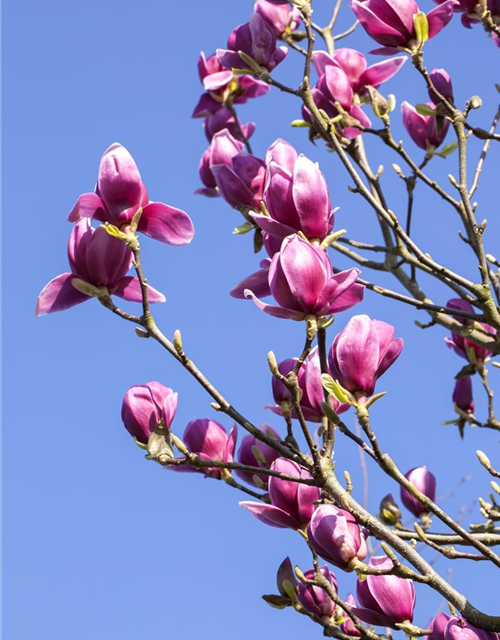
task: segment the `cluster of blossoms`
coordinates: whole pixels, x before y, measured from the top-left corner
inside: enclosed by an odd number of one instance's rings
[[[151,201],[136,164],[130,154],[122,145],[115,143],[106,150],[101,159],[95,192],[81,194],[67,219],[74,224],[68,244],[68,256],[71,272],[63,273],[49,282],[39,295],[36,311],[37,316],[67,309],[93,297],[104,298],[114,295],[133,302],[142,302],[141,285],[136,277],[126,275],[132,266],[133,253],[120,236],[125,236],[131,232],[131,225],[135,224],[135,229],[145,235],[170,245],[184,245],[192,240],[194,233],[192,222],[186,213],[163,203]],[[148,285],[149,302],[165,302],[165,296]],[[105,224],[95,230],[91,225],[91,219]]]
[[[327,252],[334,239],[335,212],[325,178],[318,165],[280,138],[271,144],[262,158],[254,155],[248,142],[255,130],[255,123],[241,124],[233,106],[268,93],[271,73],[286,57],[288,50],[277,41],[291,42],[301,19],[300,11],[283,0],[257,0],[252,18],[232,31],[225,48],[198,59],[198,71],[204,90],[192,115],[201,119],[209,145],[199,163],[202,196],[223,198],[231,207],[241,212],[267,253],[256,271],[234,286],[229,295],[249,300],[271,317],[308,322],[307,327],[325,328],[333,315],[351,309],[362,301],[365,287],[358,282],[359,269],[335,270]],[[412,580],[402,577],[392,559],[386,555],[367,558],[369,533],[340,500],[331,501],[318,485],[316,470],[306,455],[292,460],[281,453],[294,439],[291,428],[286,440],[268,423],[244,437],[237,451],[237,424],[228,432],[222,424],[206,417],[189,421],[180,440],[171,431],[177,408],[177,393],[157,381],[132,386],[124,395],[121,418],[127,431],[150,455],[159,433],[166,439],[161,461],[169,470],[198,472],[209,478],[234,482],[231,470],[246,484],[266,491],[262,495],[242,487],[261,502],[244,501],[239,504],[267,526],[299,531],[315,554],[340,571],[357,573],[356,598],[350,593],[345,601],[351,612],[365,624],[398,629],[413,622],[416,594]],[[67,218],[74,224],[67,250],[71,272],[59,275],[42,290],[37,305],[38,316],[67,308],[94,297],[107,304],[111,295],[142,303],[145,286],[151,303],[165,301],[163,294],[128,274],[132,265],[137,231],[172,246],[190,243],[194,228],[186,212],[150,200],[135,162],[125,148],[115,143],[102,156],[95,192],[82,194]],[[336,418],[354,406],[359,416],[373,403],[377,381],[401,355],[403,344],[391,324],[362,315],[352,316],[320,359],[319,346],[304,351],[304,359],[290,357],[278,363],[272,379],[273,405],[266,407],[284,419],[326,424],[325,395],[331,382],[336,392],[327,405]],[[401,69],[407,58],[399,55],[369,66],[365,56],[352,48],[340,48],[331,54],[316,50],[312,60],[318,79],[311,92],[314,103],[332,122],[345,145],[372,126],[362,106],[373,102],[378,89]],[[421,44],[416,18],[422,15],[414,0],[352,0],[350,5],[365,30],[381,47],[371,53],[386,55],[402,52],[415,54]],[[328,593],[338,594],[338,579],[327,565],[295,575],[287,557],[278,570],[277,585],[282,597],[297,600],[312,615],[341,624],[342,632],[355,637],[363,634]],[[401,106],[403,124],[413,141],[430,157],[445,139],[449,125],[444,106],[453,104],[453,87],[445,69],[432,70],[430,102],[415,107],[404,101]],[[470,376],[482,367],[490,352],[467,339],[465,332],[446,339],[447,344],[471,366],[457,381],[453,397],[459,411],[471,415],[474,409]],[[414,516],[427,523],[436,495],[436,478],[424,465],[408,471],[400,491],[401,502]],[[478,630],[463,619],[439,614],[432,623],[432,640],[492,640],[498,636]],[[461,10],[466,27],[479,18],[479,6],[447,0],[424,16],[431,39]],[[381,503],[381,521],[397,526],[402,516],[390,493]],[[473,312],[468,301],[450,300],[447,307]],[[303,119],[314,129],[313,104],[310,111],[303,106]],[[314,582],[318,571],[330,587],[326,591]],[[493,335],[496,331],[484,323],[482,330]],[[96,229],[91,226],[92,219],[104,224]],[[471,321],[455,318],[466,328]],[[175,459],[174,446],[184,455]],[[500,12],[492,5],[492,18]],[[275,304],[262,301],[272,296]]]

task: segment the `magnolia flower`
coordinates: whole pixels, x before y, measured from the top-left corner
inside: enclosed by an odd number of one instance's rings
[[[146,188],[142,181],[137,165],[128,151],[121,144],[115,143],[105,151],[100,163],[96,189],[94,193],[86,193],[81,195],[69,215],[68,220],[74,222],[82,218],[91,218],[112,224],[120,228],[128,226],[137,212],[142,209],[137,230],[152,238],[171,245],[183,245],[191,242],[194,235],[193,225],[188,215],[183,211],[159,202],[150,202]]]
[[[177,398],[178,394],[158,382],[153,381],[145,384],[132,386],[126,393],[123,400],[121,414],[124,425],[128,432],[139,442],[147,444],[150,436],[162,420],[165,428],[169,429],[177,410]]]
[[[36,308],[36,315],[39,316],[67,309],[94,297],[114,295],[132,302],[142,302],[142,292],[138,278],[126,275],[132,264],[133,254],[124,241],[112,236],[103,228],[93,229],[88,218],[82,218],[73,226],[68,245],[68,256],[71,272],[64,273],[56,277],[47,284],[39,295]],[[165,302],[165,296],[148,285],[148,298],[150,303]]]
[[[303,320],[309,313],[319,317],[346,310],[360,302],[365,288],[355,282],[360,272],[355,268],[333,275],[329,257],[324,251],[295,235],[284,239],[280,252],[273,257],[269,269],[269,286],[273,296],[280,306],[268,305],[257,298],[253,291],[246,289],[243,295],[251,297],[257,306],[268,314],[276,317]]]
[[[412,469],[405,474],[406,479],[414,485],[416,489],[435,502],[436,492],[436,477],[424,466],[416,468]],[[425,506],[407,490],[401,487],[400,492],[401,499],[405,507],[416,517],[420,517],[428,512]]]

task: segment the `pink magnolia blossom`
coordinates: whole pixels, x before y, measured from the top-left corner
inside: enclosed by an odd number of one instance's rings
[[[337,610],[337,606],[324,589],[320,587],[299,582],[297,596],[299,601],[306,610],[319,617],[325,616],[330,617],[334,616]],[[318,569],[323,576],[332,586],[336,593],[338,589],[337,579],[333,573],[326,564]],[[310,569],[303,574],[306,579],[313,580],[315,573],[315,569]]]
[[[391,575],[368,575],[362,580],[358,577],[356,592],[359,605],[352,608],[352,612],[363,621],[369,624],[397,629],[397,623],[412,622],[416,598],[415,589],[412,581]],[[370,567],[381,570],[392,568],[393,562],[386,556],[373,556],[368,563]]]
[[[400,48],[409,49],[416,45],[417,39],[414,23],[414,17],[420,10],[415,0],[351,0],[350,6],[356,15],[362,26],[370,37],[383,46],[370,52],[383,55],[397,53]],[[429,27],[429,39],[437,35],[451,20],[457,0],[447,0],[427,14],[427,19]]]
[[[419,491],[433,501],[435,501],[436,493],[436,477],[428,470],[426,466],[416,468],[412,469],[405,474],[406,479],[412,483]],[[401,499],[404,505],[415,517],[419,517],[428,512],[425,506],[407,490],[401,487],[400,492]]]
[[[208,460],[222,462],[233,462],[237,438],[237,428],[235,424],[228,435],[222,425],[215,421],[210,419],[197,419],[188,423],[183,436],[183,442],[190,452],[194,453],[204,460]],[[168,467],[173,470],[180,471],[198,471],[202,473],[207,477],[221,478],[221,470],[215,467],[211,468],[196,469],[188,466],[180,467]]]
[[[190,243],[194,235],[193,225],[188,215],[183,211],[159,202],[150,202],[146,188],[142,181],[137,165],[128,151],[121,144],[115,143],[105,151],[100,162],[97,185],[94,193],[86,193],[81,195],[69,215],[68,220],[74,222],[82,218],[90,218],[115,225],[120,228],[127,227],[138,210],[142,207],[142,213],[137,230],[152,238],[171,245],[182,245]]]
[[[122,240],[112,236],[103,228],[93,229],[88,218],[82,218],[73,226],[68,245],[68,256],[71,272],[64,273],[56,277],[47,284],[39,295],[36,308],[37,316],[64,310],[90,299],[95,295],[114,295],[133,302],[142,302],[142,294],[140,284],[137,278],[126,275],[132,264],[133,256],[131,251]],[[165,296],[148,285],[149,302],[165,302]]]
[[[403,120],[403,125],[415,144],[426,151],[438,148],[444,140],[447,134],[449,126],[449,122],[441,117],[434,115],[423,115],[417,112],[416,108],[404,100],[401,105],[401,109]],[[425,103],[432,109],[436,109],[436,105],[432,102]]]
[[[301,154],[295,160],[292,171],[288,170],[273,159],[267,165],[267,175],[264,199],[269,215],[255,214],[254,219],[263,231],[281,240],[294,233],[301,231],[307,238],[323,240],[332,230],[334,221],[334,213],[331,209],[328,187],[325,179],[317,164]]]
[[[128,432],[140,442],[146,445],[152,432],[153,433],[162,419],[165,427],[169,429],[177,410],[177,393],[155,381],[144,384],[132,386],[126,393],[123,400],[121,414],[124,425]]]
[[[332,66],[342,68],[349,81],[353,92],[361,96],[365,94],[368,86],[378,89],[382,84],[394,76],[406,62],[407,56],[398,56],[375,64],[368,67],[366,57],[360,52],[354,49],[348,48],[338,48],[331,56],[325,51],[315,51],[313,54],[313,61],[318,76],[323,76],[327,67]]]
[[[260,15],[274,30],[276,37],[280,38],[286,33],[290,33],[297,29],[300,23],[301,15],[299,10],[295,7],[292,8],[287,2],[281,3],[274,3],[268,0],[257,0],[254,6],[254,11]]]
[[[314,486],[300,483],[271,476],[269,480],[269,495],[271,504],[259,503],[247,501],[238,503],[257,518],[266,524],[278,528],[284,528],[299,529],[310,520],[315,508],[314,502],[320,498],[320,489]],[[279,458],[271,464],[271,470],[299,478],[308,479],[313,478],[308,471],[293,461],[283,458]]]
[[[353,515],[348,511],[338,508],[332,504],[324,504],[319,506],[313,515],[307,529],[308,539],[313,550],[326,561],[346,571],[352,570],[352,565],[354,560],[363,561],[367,554],[367,548],[365,538]]]
[[[450,338],[444,338],[445,342],[456,354],[472,363],[482,363],[493,352],[456,333],[452,333]],[[472,313],[474,313],[474,309],[470,303],[460,298],[454,298],[447,301],[447,306],[453,308]],[[485,332],[493,336],[497,336],[497,331],[492,327],[485,323],[479,323]],[[465,326],[469,326],[472,321],[455,315],[454,318]]]
[[[237,459],[239,463],[250,466],[259,467],[263,465],[256,456],[254,450],[255,446],[259,450],[266,462],[266,467],[269,468],[275,460],[279,457],[279,453],[274,449],[251,434],[247,434],[243,438],[238,451]],[[259,486],[254,479],[255,474],[246,471],[236,470],[236,475],[249,484],[255,486]],[[261,431],[272,433],[278,442],[281,438],[275,429],[269,425],[265,424],[260,427]],[[267,486],[269,476],[262,474],[257,474],[264,486]]]
[[[341,630],[346,634],[350,636],[360,637],[362,635],[360,631],[355,627],[351,619],[347,617],[347,618],[341,625]],[[352,594],[350,594],[345,598],[345,602],[351,609],[356,606],[356,602]]]
[[[246,103],[248,99],[265,95],[269,90],[269,85],[258,79],[248,75],[236,76],[231,69],[226,69],[219,60],[216,54],[210,55],[207,59],[202,51],[198,60],[198,69],[200,78],[205,90],[195,108],[192,115],[193,118],[208,118],[217,114],[224,106],[227,99],[236,104]]]
[[[288,50],[285,46],[276,47],[276,36],[274,30],[264,18],[258,13],[254,13],[249,22],[236,27],[230,35],[227,44],[227,49],[217,49],[217,55],[223,67],[227,69],[249,69],[248,65],[240,56],[238,52],[241,51],[251,58],[261,67],[270,72],[286,57]]]
[[[355,268],[333,275],[329,257],[324,251],[296,235],[285,237],[280,250],[272,259],[269,269],[269,287],[274,298],[280,306],[269,305],[257,298],[253,291],[247,289],[244,293],[246,297],[250,297],[260,309],[275,317],[303,320],[308,313],[320,317],[346,310],[360,302],[365,288],[355,282],[360,272]]]
[[[324,391],[321,382],[321,368],[318,347],[315,347],[307,357],[300,368],[297,376],[299,386],[302,392],[300,403],[301,408],[305,419],[314,422],[321,422],[323,415],[321,404],[324,400]],[[283,415],[282,402],[291,402],[290,390],[279,380],[273,376],[272,381],[273,394],[276,405],[268,407],[276,414]],[[293,358],[282,361],[277,365],[281,374],[285,376],[292,371],[297,362],[297,358]],[[333,397],[333,408],[337,414],[342,414],[350,408],[349,404],[339,402]],[[297,418],[295,411],[292,409],[291,418]]]
[[[355,395],[360,401],[373,394],[377,380],[395,361],[399,356],[403,347],[403,342],[401,338],[394,339],[394,327],[382,321],[373,320],[366,315],[358,315],[350,319],[346,326],[335,338],[329,353],[329,364],[332,377],[338,381],[340,385]]]

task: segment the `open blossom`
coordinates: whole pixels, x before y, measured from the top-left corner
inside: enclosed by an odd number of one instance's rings
[[[315,347],[307,357],[299,370],[297,377],[298,384],[302,392],[300,404],[305,420],[320,422],[324,416],[321,404],[324,400],[324,391],[321,382],[321,368],[318,347]],[[291,397],[289,389],[273,375],[272,380],[272,389],[276,405],[269,407],[276,414],[283,415],[282,402],[291,403]],[[292,371],[298,358],[286,359],[277,365],[281,374],[285,376]],[[346,403],[342,404],[332,397],[334,411],[338,414],[342,414],[349,409],[350,405]],[[297,418],[295,410],[292,408],[291,417]]]
[[[230,35],[227,44],[227,49],[217,49],[217,56],[223,66],[227,69],[250,69],[248,65],[237,52],[241,51],[251,58],[261,67],[270,72],[286,57],[288,50],[285,46],[276,47],[276,36],[274,30],[260,14],[254,12],[249,22],[236,27]]]
[[[355,395],[359,401],[373,394],[377,380],[395,361],[399,356],[403,347],[403,342],[401,338],[394,339],[394,327],[382,321],[373,320],[366,315],[358,315],[350,319],[346,326],[335,338],[329,353],[329,364],[332,376],[343,387]]]
[[[224,107],[224,103],[229,99],[234,103],[245,103],[250,98],[262,96],[269,91],[269,85],[258,79],[248,75],[240,76],[235,76],[232,70],[224,67],[219,60],[216,53],[206,58],[203,51],[198,60],[198,69],[200,78],[205,90],[201,97],[192,114],[192,118],[207,118],[216,114]]]
[[[132,252],[122,240],[112,236],[103,228],[93,229],[88,218],[82,218],[75,224],[70,235],[68,246],[68,256],[71,272],[64,273],[56,277],[47,284],[39,295],[36,308],[37,316],[64,310],[90,299],[96,295],[114,295],[133,302],[142,302],[142,294],[140,284],[137,278],[126,275],[131,266],[133,258]],[[165,296],[148,285],[149,302],[165,302]]]
[[[209,460],[223,462],[233,462],[237,438],[237,428],[235,424],[228,435],[223,426],[211,419],[197,419],[188,423],[183,436],[183,441],[190,452],[194,453],[204,460]],[[221,470],[217,468],[206,468],[198,470],[190,467],[172,467],[172,470],[193,471],[199,471],[203,473],[208,477],[221,478]]]
[[[383,47],[370,52],[384,55],[398,52],[399,48],[411,48],[417,44],[417,37],[414,24],[414,17],[420,10],[415,0],[406,0],[402,3],[398,0],[351,0],[350,6],[356,15],[362,26],[370,37]],[[453,9],[458,0],[447,0],[427,14],[427,18],[429,29],[429,39],[437,35],[449,22],[453,16]]]
[[[267,164],[267,176],[264,199],[269,215],[258,214],[253,216],[255,220],[262,230],[281,240],[294,233],[302,231],[307,238],[323,240],[332,230],[334,221],[334,213],[331,209],[328,187],[325,179],[317,164],[301,154],[296,157],[292,171],[288,170],[273,159]]]
[[[404,56],[394,57],[375,64],[368,67],[366,57],[360,52],[354,49],[348,48],[339,48],[331,55],[324,51],[315,51],[313,54],[313,61],[318,76],[323,76],[327,67],[332,66],[339,67],[343,70],[349,81],[353,92],[361,96],[367,92],[367,85],[377,89],[385,82],[394,76],[406,61],[408,57]]]
[[[401,105],[401,109],[403,120],[403,124],[407,132],[415,144],[426,151],[438,148],[444,140],[447,134],[449,126],[449,122],[440,116],[432,115],[423,115],[417,112],[416,108],[405,100]],[[433,110],[437,106],[432,102],[425,103]]]
[[[319,617],[325,616],[330,617],[334,616],[337,608],[335,603],[323,588],[317,586],[306,584],[299,582],[297,596],[299,601],[306,610]],[[337,579],[332,571],[325,565],[319,568],[319,570],[325,579],[329,581],[336,593],[338,589]],[[310,569],[304,573],[304,577],[309,580],[313,580],[315,575],[315,569]]]
[[[472,363],[481,363],[493,352],[456,333],[452,333],[450,338],[444,338],[445,342],[456,354]],[[474,313],[474,309],[470,303],[460,298],[454,298],[447,301],[447,306],[453,308],[472,313]],[[493,336],[497,336],[497,331],[489,325],[485,323],[479,323],[485,332]],[[469,326],[473,321],[458,316],[454,316],[455,320],[461,323],[465,326]]]
[[[287,480],[272,476],[269,479],[269,495],[271,504],[248,502],[240,502],[239,504],[264,523],[277,528],[285,528],[298,529],[310,521],[315,508],[314,502],[320,498],[320,488]],[[311,474],[304,468],[292,461],[284,458],[279,458],[271,464],[271,470],[299,478],[308,479],[312,478]]]
[[[417,490],[435,502],[436,494],[436,477],[428,470],[426,466],[416,468],[412,469],[405,474],[405,478],[415,486]],[[405,507],[416,517],[420,517],[428,512],[425,506],[407,490],[401,487],[400,492],[401,499]]]
[[[461,22],[466,28],[471,29],[473,25],[481,22],[481,16],[483,12],[481,4],[478,0],[459,0],[454,7],[454,11],[462,13],[461,18]],[[491,14],[492,19],[496,24],[500,23],[500,0],[486,0],[486,8]],[[494,32],[492,35],[493,40],[497,46],[500,46],[500,39]],[[441,4],[442,0],[434,0],[437,4]]]
[[[346,571],[352,570],[354,562],[364,560],[367,554],[367,548],[365,538],[353,515],[348,511],[338,508],[332,504],[324,504],[319,506],[313,515],[307,529],[308,539],[313,550],[326,561]]]
[[[177,407],[177,394],[159,382],[154,381],[145,384],[135,385],[128,390],[123,399],[121,415],[125,428],[139,442],[147,444],[150,436],[155,430],[162,419],[165,428],[169,429],[175,415]]]
[[[260,15],[274,30],[276,37],[280,38],[286,33],[290,33],[297,29],[300,22],[301,15],[299,10],[295,7],[292,8],[287,2],[279,3],[274,3],[267,0],[257,0],[254,6],[254,11]]]
[[[412,622],[416,598],[415,590],[412,580],[403,579],[393,575],[368,575],[362,580],[358,577],[356,592],[359,605],[352,608],[352,612],[366,623],[381,626],[386,626],[397,630],[397,623]],[[368,563],[370,567],[381,570],[390,570],[393,566],[392,560],[385,556],[373,556]]]
[[[115,225],[120,228],[128,226],[140,207],[142,211],[137,230],[152,238],[171,245],[183,245],[189,243],[194,235],[193,225],[188,215],[183,211],[159,202],[150,202],[146,188],[142,181],[137,165],[128,151],[121,144],[115,143],[105,151],[100,163],[96,189],[94,193],[86,193],[81,195],[69,215],[68,220],[74,222],[82,218],[90,218]]]
[[[279,251],[272,259],[269,269],[269,286],[273,296],[280,306],[269,305],[259,300],[251,290],[245,290],[245,297],[251,297],[258,307],[272,316],[302,321],[309,313],[321,317],[348,309],[360,302],[363,296],[364,286],[355,283],[360,271],[355,268],[333,275],[330,259],[324,251],[296,235],[285,238]]]
[[[269,468],[275,460],[279,457],[279,453],[274,449],[251,434],[247,434],[243,438],[238,451],[237,459],[239,463],[250,466],[258,467],[262,467],[263,463],[255,456],[255,447],[259,450],[265,460],[265,467]],[[254,479],[255,474],[247,471],[235,470],[236,475],[249,484],[259,486]],[[260,431],[271,432],[278,442],[281,438],[274,428],[269,425],[265,424],[260,427]],[[269,476],[262,474],[257,474],[264,486],[267,486]]]
[[[354,103],[354,94],[349,77],[340,66],[332,65],[326,65],[316,84],[312,90],[312,95],[317,108],[325,111],[330,118],[335,118],[340,113],[337,102],[344,115],[342,134],[348,138],[356,138],[362,131],[356,127],[357,121],[364,127],[369,128],[372,123],[359,104]],[[307,107],[303,106],[302,111],[304,119],[308,122],[312,122],[312,117]]]

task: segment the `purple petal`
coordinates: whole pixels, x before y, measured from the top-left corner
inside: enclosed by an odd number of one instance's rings
[[[194,227],[192,222],[188,215],[183,211],[159,202],[151,202],[144,209],[138,225],[138,230],[150,237],[170,245],[177,246],[189,244],[193,238],[194,234]]]
[[[266,153],[265,160],[267,166],[272,160],[283,169],[287,170],[290,174],[293,174],[295,163],[298,156],[297,152],[293,146],[280,138],[271,144]]]
[[[70,273],[65,273],[56,277],[45,286],[38,297],[36,308],[36,317],[47,314],[65,310],[91,298],[77,290],[71,283],[71,281],[74,275]]]
[[[243,204],[253,208],[257,207],[253,194],[236,173],[226,164],[211,165],[211,169],[222,197],[234,208]]]
[[[86,254],[86,262],[91,284],[98,286],[102,286],[111,287],[129,271],[133,258],[132,252],[121,239],[111,236],[102,226],[94,231],[88,243]]]
[[[333,101],[338,101],[344,109],[349,110],[352,104],[353,94],[351,84],[345,72],[339,67],[328,65],[325,70],[324,79],[325,85]]]
[[[132,276],[126,276],[117,281],[111,292],[112,294],[131,302],[142,302],[142,293],[139,280]],[[166,302],[166,299],[164,295],[149,285],[147,285],[148,293],[148,299],[150,303]]]
[[[385,47],[391,47],[390,53],[398,52],[396,47],[405,45],[407,40],[399,31],[391,26],[381,19],[367,6],[369,2],[362,2],[359,0],[352,0],[350,6],[366,32],[377,42]]]
[[[262,231],[276,238],[281,240],[295,233],[297,229],[277,221],[270,217],[262,214],[253,214],[252,217],[258,225]]]
[[[318,50],[313,52],[313,63],[318,76],[324,75],[326,67],[330,65],[339,66],[335,59],[333,58],[325,51]]]
[[[219,72],[211,74],[205,77],[203,81],[203,85],[206,91],[216,91],[225,87],[232,80],[233,76],[232,71],[228,70],[224,70]]]
[[[296,160],[293,181],[293,199],[300,221],[300,228],[308,238],[324,238],[328,232],[328,222],[331,208],[328,188],[323,174],[319,169],[318,165],[314,163],[302,154]]]

